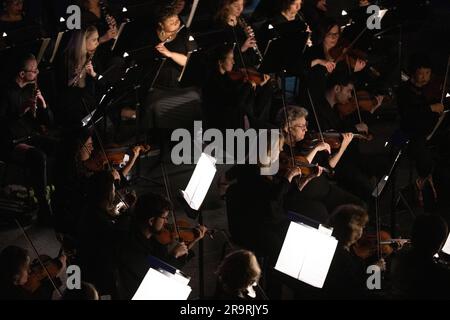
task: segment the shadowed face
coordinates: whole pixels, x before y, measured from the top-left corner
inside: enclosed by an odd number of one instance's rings
[[[418,87],[422,87],[428,84],[431,78],[431,69],[429,68],[420,68],[416,70],[413,80],[415,85]]]
[[[228,10],[229,10],[229,14],[233,16],[238,17],[241,15],[244,9],[244,0],[238,0],[229,5]]]
[[[291,122],[289,128],[285,128],[285,130],[289,130],[294,143],[302,141],[305,137],[306,132],[308,131],[307,126],[308,124],[304,116]],[[286,140],[289,141],[289,138]]]

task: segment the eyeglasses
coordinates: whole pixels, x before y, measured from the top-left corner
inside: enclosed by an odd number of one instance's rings
[[[291,126],[294,128],[299,128],[303,130],[306,130],[308,126],[308,122],[307,123],[306,121],[304,125],[299,125]]]
[[[327,33],[326,36],[328,37],[335,38],[339,37],[340,33],[338,32],[336,33]]]

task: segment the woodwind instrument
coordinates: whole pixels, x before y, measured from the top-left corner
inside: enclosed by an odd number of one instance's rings
[[[248,37],[256,38],[254,33],[253,30],[242,17],[239,17],[238,19],[238,23],[244,30],[244,31]],[[260,63],[263,61],[263,56],[257,44],[256,43],[254,47],[253,45],[253,49],[258,58]]]
[[[78,86],[79,81],[81,80],[83,76],[86,72],[85,70],[86,68],[92,60],[94,55],[94,53],[90,53],[86,61],[81,68],[77,68],[75,76],[69,81],[69,85],[70,87],[74,87]]]

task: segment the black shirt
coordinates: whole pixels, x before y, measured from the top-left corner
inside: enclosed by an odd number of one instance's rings
[[[398,92],[398,104],[401,121],[401,128],[408,134],[412,136],[423,136],[430,133],[439,116],[437,113],[432,112],[430,105],[431,105],[423,93],[423,88],[418,88],[410,82],[408,82],[401,85]]]

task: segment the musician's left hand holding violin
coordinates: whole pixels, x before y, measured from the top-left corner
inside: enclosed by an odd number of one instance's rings
[[[189,244],[188,249],[191,249],[195,243],[204,238],[208,230],[208,228],[207,227],[203,225],[200,225],[196,227],[194,231],[195,235],[195,239]]]

